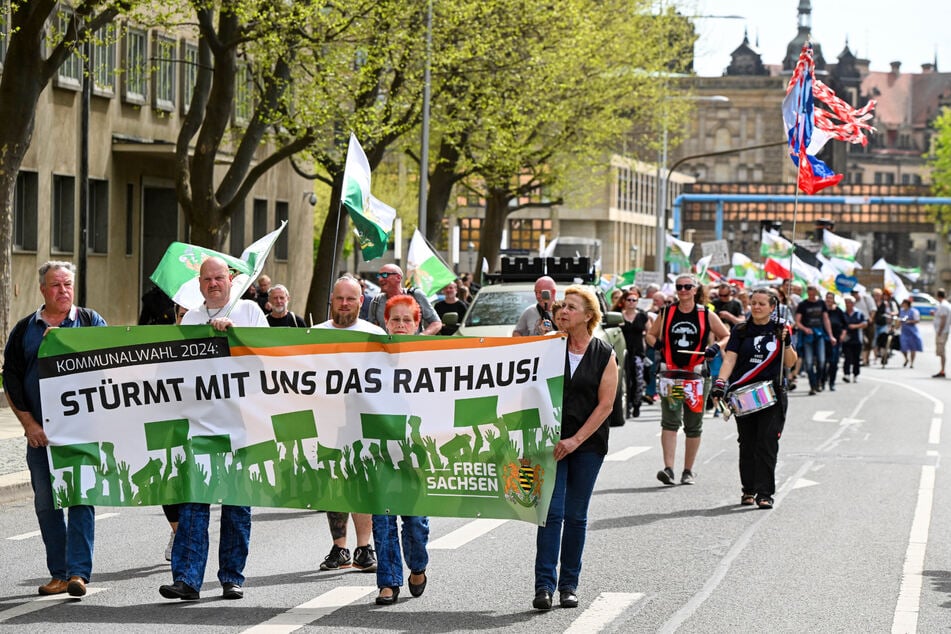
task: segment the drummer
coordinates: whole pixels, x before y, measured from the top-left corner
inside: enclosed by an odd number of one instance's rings
[[[727,328],[715,313],[706,309],[707,300],[705,288],[690,274],[681,274],[675,280],[676,302],[662,311],[652,323],[646,335],[647,343],[658,351],[657,358],[665,364],[661,371],[680,371],[679,376],[683,377],[685,373],[694,373],[694,378],[686,379],[693,385],[684,391],[685,398],[665,397],[662,405],[661,434],[664,468],[657,473],[657,479],[668,485],[676,484],[673,468],[675,460],[678,429],[683,426],[685,437],[684,468],[680,479],[681,484],[695,484],[693,467],[700,445],[705,396],[709,391],[709,377],[705,378],[701,375],[704,361],[715,358],[730,336]],[[659,381],[664,379],[659,373]]]
[[[771,289],[761,288],[751,292],[751,319],[744,325],[734,328],[727,344],[723,363],[710,394],[717,403],[727,395],[745,392],[750,397],[742,400],[747,406],[746,412],[735,410],[739,445],[739,468],[742,487],[741,505],[748,506],[756,505],[762,509],[772,509],[774,502],[776,465],[780,438],[784,427],[787,402],[785,387],[780,380],[780,356],[785,367],[791,367],[798,361],[795,349],[788,345],[790,330],[775,318],[778,299]]]

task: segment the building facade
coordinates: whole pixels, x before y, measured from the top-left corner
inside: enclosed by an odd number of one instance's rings
[[[152,287],[149,277],[171,241],[188,242],[189,232],[174,189],[174,157],[176,138],[194,86],[197,43],[190,33],[141,28],[134,24],[112,24],[91,50],[92,86],[88,118],[88,209],[86,227],[86,303],[103,314],[110,324],[136,324],[142,295]],[[37,267],[49,258],[79,262],[81,232],[79,211],[81,148],[83,61],[75,55],[69,58],[37,102],[35,133],[17,178],[13,228],[14,317],[37,308]],[[246,246],[287,220],[288,226],[264,268],[274,282],[286,285],[301,306],[306,299],[313,267],[313,221],[312,186],[285,162],[265,174],[246,201],[244,209],[231,219],[225,250],[238,256]],[[240,126],[252,105],[250,85],[237,96],[232,125]],[[222,175],[231,157],[222,154],[218,160]]]

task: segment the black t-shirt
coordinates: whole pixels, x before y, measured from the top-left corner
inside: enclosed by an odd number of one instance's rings
[[[454,313],[458,314],[460,324],[468,307],[466,303],[460,300],[453,303],[448,303],[444,299],[432,305],[434,309],[439,316],[441,321],[445,322],[443,318],[446,313]],[[448,336],[454,334],[460,325],[450,326],[444,324],[440,331],[440,335]]]
[[[289,312],[280,318],[273,317],[271,314],[267,314],[266,318],[270,327],[307,327],[303,319],[292,312]]]
[[[822,315],[827,312],[827,307],[824,301],[820,300],[811,301],[807,299],[803,299],[799,304],[796,310],[797,314],[802,315],[801,321],[802,325],[808,328],[822,330],[824,326]]]
[[[731,298],[732,299],[726,300],[715,299],[711,302],[718,317],[720,312],[725,311],[736,317],[743,317],[743,310],[741,302],[738,300]],[[722,320],[724,324],[727,328],[732,330],[733,324],[727,320]]]
[[[831,332],[836,339],[840,339],[843,332],[847,326],[847,319],[845,313],[841,308],[836,307],[832,309],[826,309],[830,320]]]
[[[644,334],[649,324],[649,319],[646,313],[638,310],[631,322],[625,318],[621,326],[622,332],[625,338],[626,346],[628,353],[638,356],[645,356]]]
[[[776,380],[779,376],[782,352],[781,343],[777,336],[780,326],[776,323],[771,321],[764,325],[758,325],[749,320],[745,325],[739,326],[732,331],[725,350],[737,353],[736,363],[729,378],[731,389],[766,380]]]

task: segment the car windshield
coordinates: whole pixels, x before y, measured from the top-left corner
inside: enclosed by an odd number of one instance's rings
[[[530,289],[522,291],[494,292],[486,292],[477,294],[474,301],[467,314],[465,326],[492,326],[507,325],[514,326],[525,308],[535,302],[534,291]]]

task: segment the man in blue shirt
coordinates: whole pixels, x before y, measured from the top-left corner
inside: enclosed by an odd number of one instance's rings
[[[11,408],[23,427],[28,442],[27,461],[31,476],[35,510],[46,551],[46,558],[51,580],[38,588],[39,595],[53,595],[67,592],[74,597],[84,596],[91,575],[94,537],[94,507],[86,505],[68,507],[68,525],[61,509],[55,509],[47,448],[49,443],[42,424],[43,418],[40,396],[38,369],[38,350],[47,331],[51,328],[59,328],[107,325],[96,311],[73,306],[75,267],[71,262],[48,261],[39,268],[39,286],[45,302],[36,312],[20,320],[11,332],[4,351],[3,377],[5,392]]]

